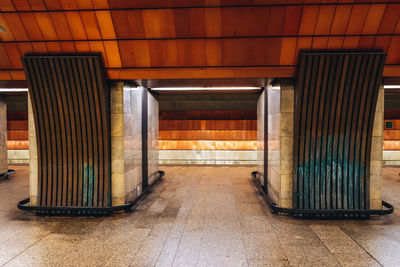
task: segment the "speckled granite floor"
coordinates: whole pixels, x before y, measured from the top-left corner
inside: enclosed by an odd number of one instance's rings
[[[249,167],[165,167],[166,177],[138,207],[137,212],[116,214],[110,217],[98,218],[76,218],[38,217],[30,213],[17,210],[16,203],[28,195],[28,167],[14,166],[17,173],[11,180],[0,180],[0,266],[167,266],[350,266],[400,266],[400,168],[384,168],[384,199],[396,205],[395,214],[366,221],[322,221],[296,220],[289,217],[271,215],[251,180]]]

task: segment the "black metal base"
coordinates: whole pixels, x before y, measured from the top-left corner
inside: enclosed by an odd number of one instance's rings
[[[394,209],[393,205],[387,202],[382,201],[382,205],[388,209],[382,209],[376,210],[374,209],[362,210],[346,209],[348,210],[340,209],[294,209],[280,207],[271,201],[271,200],[263,188],[256,176],[258,172],[255,171],[251,173],[254,181],[257,185],[265,198],[273,213],[280,214],[285,214],[290,215],[296,218],[306,218],[329,219],[369,219],[371,215],[375,215],[379,216],[393,213]]]
[[[9,176],[15,173],[15,170],[9,169],[6,173],[0,174],[0,179],[5,179],[9,178]]]
[[[91,207],[69,206],[30,206],[25,204],[30,203],[30,198],[25,199],[19,202],[17,206],[20,210],[35,211],[37,215],[43,216],[47,216],[51,215],[56,216],[104,216],[109,215],[113,212],[122,211],[128,211],[135,207],[141,199],[143,199],[158,182],[162,181],[162,177],[165,175],[165,171],[159,171],[159,175],[155,181],[152,184],[145,188],[141,194],[134,200],[123,205],[118,206],[106,207]]]

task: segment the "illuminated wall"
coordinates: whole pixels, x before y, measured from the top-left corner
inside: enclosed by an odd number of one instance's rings
[[[241,94],[182,94],[180,95],[160,95],[159,100],[160,107],[159,142],[161,164],[257,164],[257,95]]]

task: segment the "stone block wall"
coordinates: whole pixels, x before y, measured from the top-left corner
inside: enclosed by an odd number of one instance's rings
[[[159,161],[158,139],[159,129],[159,108],[157,99],[150,93],[148,95],[148,183],[150,184],[158,177]]]
[[[384,120],[384,89],[381,85],[379,92],[376,109],[374,124],[372,140],[371,151],[370,176],[370,209],[381,209],[382,195],[382,179],[383,157],[383,142]]]
[[[6,173],[8,171],[7,150],[7,105],[3,98],[0,98],[0,174]]]
[[[123,84],[123,82],[117,82],[111,86],[111,120],[112,166],[112,206],[121,205],[134,199],[142,192],[142,139],[141,128],[142,100],[143,88],[138,88]]]

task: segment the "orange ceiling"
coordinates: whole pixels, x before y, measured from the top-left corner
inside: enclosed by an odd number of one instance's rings
[[[344,49],[381,49],[388,53],[384,76],[400,77],[400,1],[300,0],[108,0],[0,0],[0,24],[8,33],[0,32],[0,80],[25,80],[20,57],[27,53],[53,53],[98,52],[102,53],[109,79],[211,78],[294,77],[299,50]]]

